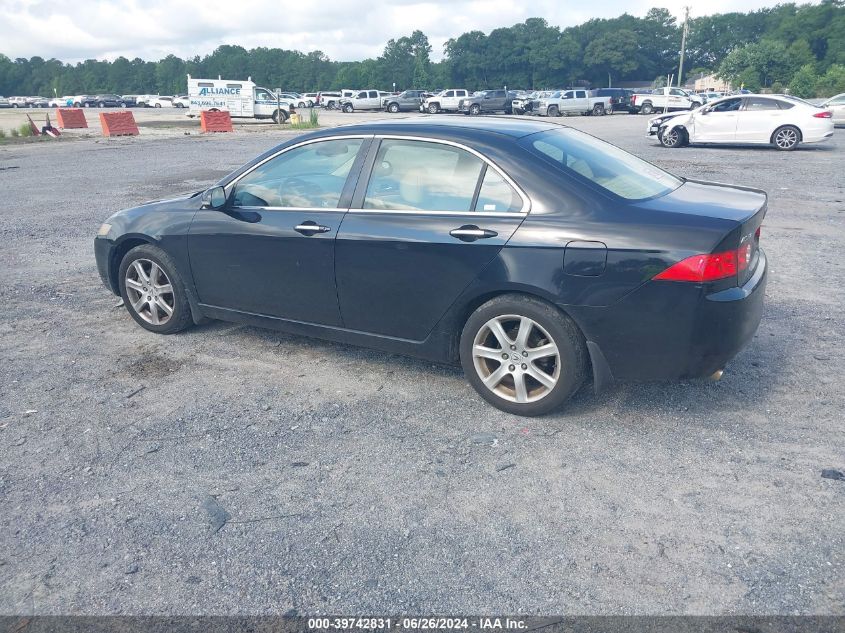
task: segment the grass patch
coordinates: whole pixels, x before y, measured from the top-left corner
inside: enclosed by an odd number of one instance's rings
[[[6,136],[6,133],[4,129],[0,129],[0,141],[1,141],[5,140]]]
[[[313,129],[319,127],[319,119],[318,112],[313,107],[310,111],[308,120],[302,119],[297,123],[293,123],[289,126],[293,129]]]
[[[24,137],[29,137],[33,136],[33,132],[31,127],[29,123],[25,123],[20,126],[17,131],[19,136]]]
[[[12,138],[16,138],[20,136],[19,130],[17,129],[12,129],[10,133],[10,134]]]

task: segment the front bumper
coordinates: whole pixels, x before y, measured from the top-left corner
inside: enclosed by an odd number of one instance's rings
[[[115,294],[119,294],[119,290],[117,286],[116,279],[111,279],[111,261],[114,250],[114,243],[105,236],[99,236],[94,239],[94,251],[97,268],[100,277],[104,285]]]
[[[584,332],[587,340],[600,349],[614,379],[632,381],[668,380],[706,377],[721,369],[751,341],[761,321],[767,277],[767,258],[761,248],[758,264],[752,276],[743,286],[710,293],[702,285],[683,282],[650,281],[615,304],[603,308],[566,307]]]

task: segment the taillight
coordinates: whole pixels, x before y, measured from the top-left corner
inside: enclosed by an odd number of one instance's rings
[[[827,119],[832,118],[832,112],[828,111],[822,111],[824,112],[820,112],[813,114],[814,119],[815,118],[822,118]]]
[[[738,251],[726,251],[719,253],[694,255],[678,262],[653,278],[657,280],[664,280],[694,282],[705,282],[714,281],[738,275]]]

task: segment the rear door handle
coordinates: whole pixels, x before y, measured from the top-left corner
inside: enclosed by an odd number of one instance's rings
[[[486,239],[495,237],[499,234],[495,231],[480,228],[474,225],[465,225],[451,231],[450,230],[450,235],[464,241],[474,241],[480,239]]]
[[[325,233],[331,231],[330,227],[318,224],[312,221],[306,221],[294,227],[294,230],[304,235],[309,236],[319,233]]]

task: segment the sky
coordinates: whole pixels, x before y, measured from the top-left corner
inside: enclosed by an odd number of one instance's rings
[[[249,48],[261,46],[304,51],[321,50],[334,60],[348,61],[380,56],[386,42],[420,29],[427,35],[434,49],[432,59],[441,59],[444,41],[470,30],[484,31],[521,22],[530,17],[544,17],[551,25],[574,26],[592,18],[611,18],[626,12],[642,17],[653,5],[667,8],[680,19],[685,5],[691,6],[691,16],[751,10],[776,4],[776,0],[713,0],[694,2],[687,0],[606,0],[596,4],[566,0],[432,0],[0,0],[0,52],[11,58],[39,56],[73,62],[91,58],[111,60],[119,56],[157,60],[171,53],[183,58],[206,55],[222,44],[236,44]]]

